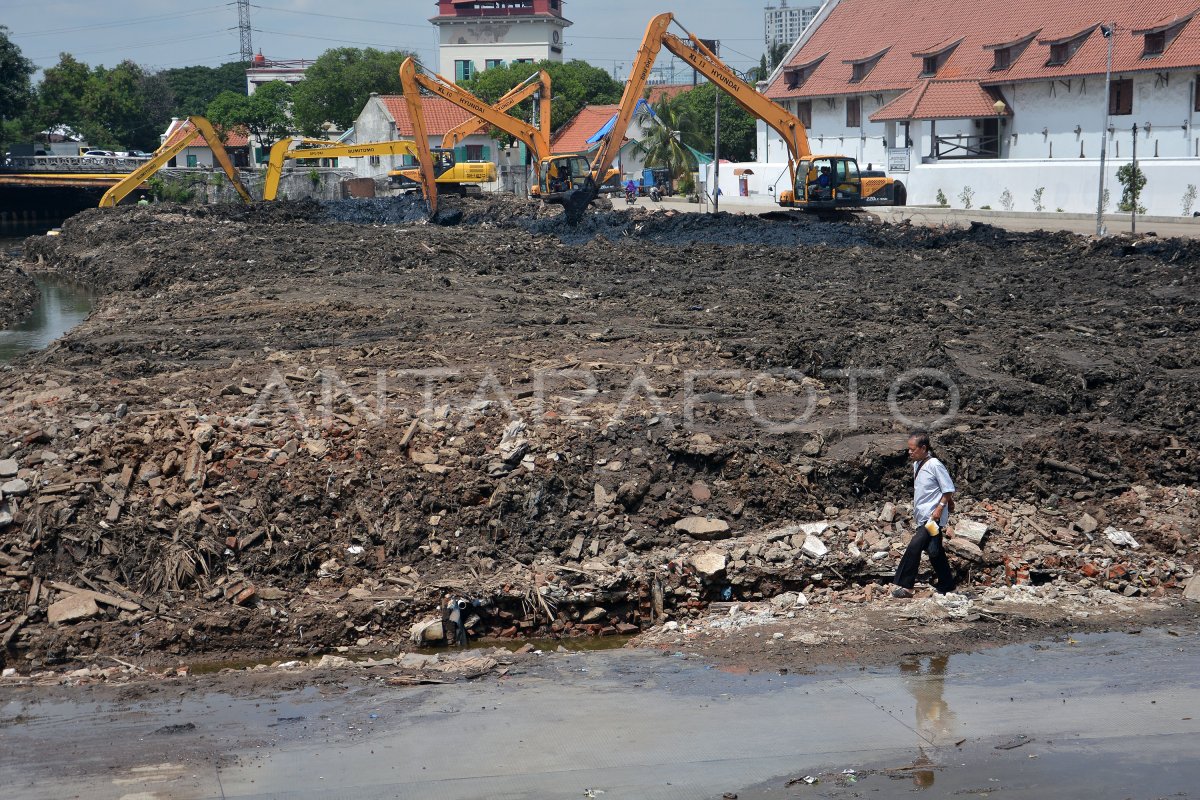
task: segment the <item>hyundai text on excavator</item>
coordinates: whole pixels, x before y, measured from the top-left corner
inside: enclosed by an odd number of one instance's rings
[[[153,154],[151,158],[109,189],[100,200],[99,207],[114,207],[189,145],[195,132],[199,134],[208,145],[218,163],[243,201],[247,203],[253,202],[252,197],[242,183],[220,137],[206,118],[199,116],[189,116],[185,124]]]

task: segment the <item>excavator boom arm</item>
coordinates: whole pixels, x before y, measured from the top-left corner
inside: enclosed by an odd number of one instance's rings
[[[418,149],[414,142],[400,140],[357,144],[332,144],[325,140],[302,139],[298,141],[288,138],[277,141],[271,148],[266,178],[264,184],[264,200],[276,200],[282,173],[282,167],[285,160],[294,159],[352,157],[387,155],[418,155]],[[293,149],[294,145],[313,145],[305,148]]]
[[[549,113],[549,102],[551,94],[551,79],[549,74],[542,70],[511,90],[498,100],[492,107],[497,112],[506,113],[512,108],[541,91],[541,128],[537,131],[539,148],[536,152],[549,153],[550,118]],[[442,147],[450,149],[456,146],[465,138],[481,129],[480,119],[476,117],[461,124],[445,134],[443,138]]]
[[[99,207],[114,207],[152,175],[160,169],[175,156],[187,147],[192,137],[185,127],[178,131],[174,141],[169,144],[165,143],[155,153],[151,159],[109,189],[102,197]],[[229,157],[219,136],[206,118],[199,116],[188,116],[187,121],[203,138],[210,148],[214,157],[243,201],[247,203],[253,202],[252,197],[241,182],[237,171]]]
[[[648,82],[650,71],[661,49],[664,36],[673,17],[669,12],[655,16],[649,22],[621,99],[615,122],[612,128],[602,141],[591,166],[593,180],[599,185],[621,146],[635,110]]]
[[[431,217],[437,214],[438,192],[432,154],[424,121],[419,80],[422,76],[417,73],[417,64],[410,56],[402,64],[399,71],[405,101],[413,130],[413,138],[418,150],[418,182],[426,199]]]
[[[811,155],[807,134],[802,122],[794,115],[743,81],[694,36],[689,33],[689,40],[684,40],[670,33],[664,33],[662,43],[670,52],[682,59],[710,80],[714,86],[728,94],[735,102],[751,115],[763,121],[780,134],[789,149],[791,164]],[[794,165],[789,167],[794,184]]]

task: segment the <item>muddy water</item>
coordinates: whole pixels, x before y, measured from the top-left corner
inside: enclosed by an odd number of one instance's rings
[[[40,292],[39,302],[32,313],[9,329],[0,330],[0,364],[9,362],[25,353],[42,349],[84,320],[89,314],[95,299],[95,293],[86,287],[67,282],[52,274],[31,274]]]
[[[728,792],[742,798],[968,796],[1000,798],[1195,797],[1200,769],[1200,635],[1193,629],[1079,636],[935,659],[914,657],[883,669],[836,668],[809,675],[724,672],[670,653],[627,651],[551,655],[520,661],[503,677],[450,686],[385,688],[357,669],[297,690],[279,686],[232,694],[191,692],[187,683],[80,693],[77,702],[43,698],[33,689],[0,689],[0,781],[7,797],[31,800],[72,796],[174,800],[189,798],[540,798],[717,798]]]
[[[84,287],[69,283],[51,274],[34,274],[33,278],[40,292],[40,299],[32,314],[11,328],[0,331],[0,364],[7,363],[24,353],[42,349],[86,318],[94,302],[94,292]],[[4,237],[0,237],[0,253],[11,256],[19,255],[23,239],[14,235],[14,231],[6,229]],[[19,232],[28,235],[44,233],[45,229],[32,228]]]

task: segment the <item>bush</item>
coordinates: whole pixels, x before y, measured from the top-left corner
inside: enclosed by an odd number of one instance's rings
[[[1006,187],[1000,197],[1000,205],[1005,211],[1012,212],[1014,205],[1014,200],[1011,192]]]
[[[1195,184],[1188,184],[1182,199],[1181,210],[1183,216],[1190,216],[1197,197],[1197,188]]]
[[[1033,194],[1033,200],[1035,211],[1041,212],[1045,210],[1043,202],[1044,187],[1038,187]]]
[[[948,200],[946,196],[943,191],[939,189],[936,195],[936,199],[939,206],[944,208],[949,206]]]
[[[974,192],[972,188],[968,186],[965,186],[958,196],[958,198],[962,204],[964,209],[971,209]]]
[[[1147,182],[1144,172],[1132,164],[1126,164],[1118,169],[1117,178],[1123,188],[1121,199],[1118,205],[1118,209],[1123,212],[1130,213],[1136,208],[1138,213],[1144,214],[1147,210],[1139,202],[1141,192]]]

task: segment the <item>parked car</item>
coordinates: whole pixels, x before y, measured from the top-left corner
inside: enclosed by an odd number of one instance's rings
[[[112,151],[95,149],[93,149],[85,152],[82,157],[85,159],[91,159],[112,158],[116,157],[116,153]]]
[[[129,150],[125,155],[125,157],[132,158],[150,158],[152,154],[144,151],[138,150]]]

